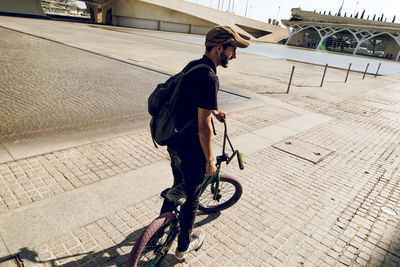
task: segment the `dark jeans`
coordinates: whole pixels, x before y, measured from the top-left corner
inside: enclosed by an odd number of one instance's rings
[[[171,160],[171,165],[174,178],[173,187],[185,182],[185,186],[187,197],[185,204],[181,207],[179,219],[180,221],[180,233],[178,237],[178,251],[184,251],[187,249],[190,242],[190,237],[199,203],[199,195],[204,177],[205,173],[205,166],[206,160],[197,135],[193,135],[189,137],[181,137],[176,139],[168,146],[168,150]],[[165,199],[160,213],[170,211],[175,205],[166,199]]]

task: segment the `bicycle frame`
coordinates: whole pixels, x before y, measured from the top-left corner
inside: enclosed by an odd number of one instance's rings
[[[204,192],[209,184],[211,184],[211,190],[215,192],[213,192],[213,200],[219,200],[218,198],[220,179],[220,171],[222,163],[224,162],[228,165],[235,156],[237,156],[238,160],[239,167],[242,171],[244,168],[243,163],[241,155],[239,151],[234,149],[230,140],[227,134],[227,128],[225,119],[223,119],[224,127],[224,137],[223,141],[222,154],[217,157],[216,168],[218,169],[214,175],[210,176],[205,175],[205,180],[202,187],[200,195]],[[232,151],[232,155],[230,156],[225,152],[226,142],[227,140]],[[211,119],[214,135],[216,135],[214,124]],[[216,183],[214,184],[211,183]]]

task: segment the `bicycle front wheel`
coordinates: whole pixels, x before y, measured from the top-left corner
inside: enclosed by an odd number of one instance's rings
[[[127,267],[138,266],[157,266],[162,260],[168,252],[178,232],[177,226],[178,222],[176,215],[170,212],[166,212],[156,218],[145,230],[135,244],[130,254],[126,265]]]
[[[220,181],[217,200],[213,200],[215,189],[212,183],[209,185],[204,192],[200,197],[199,202],[199,210],[210,213],[219,211],[224,210],[230,207],[236,203],[240,198],[242,194],[242,187],[239,181],[235,178],[231,176],[224,174],[220,174]]]

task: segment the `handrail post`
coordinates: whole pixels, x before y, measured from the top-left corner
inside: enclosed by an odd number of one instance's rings
[[[323,85],[323,84],[325,77],[328,65],[327,63],[325,66],[325,67],[322,79],[320,86],[321,88]]]
[[[349,74],[351,67],[352,63],[349,63],[349,66],[347,72],[346,77],[344,82],[346,83],[348,79]]]
[[[292,68],[292,70],[288,86],[286,94],[287,93],[288,95],[289,92],[292,80],[295,67],[294,65]]]
[[[369,62],[367,65],[362,79],[364,80],[365,77],[369,66]]]
[[[375,77],[377,77],[379,71],[381,66],[381,64],[380,62],[376,72]]]

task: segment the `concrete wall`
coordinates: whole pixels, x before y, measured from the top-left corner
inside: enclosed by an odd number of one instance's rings
[[[216,24],[202,19],[170,9],[136,0],[121,0],[119,1],[115,1],[112,8],[113,16],[113,25],[158,30],[178,32],[202,34],[206,33],[209,29]]]
[[[172,10],[178,11],[182,13],[187,14],[195,18],[200,18],[213,24],[214,25],[227,25],[231,27],[239,33],[248,37],[252,40],[258,39],[256,40],[271,42],[277,42],[284,38],[287,38],[288,34],[286,29],[259,21],[247,18],[230,13],[199,5],[181,0],[141,0],[139,1],[159,6]],[[272,33],[260,38],[256,38],[252,36],[261,36],[266,33]],[[245,28],[250,30],[251,34],[243,29]]]
[[[0,0],[0,12],[31,15],[40,16],[46,16],[42,8],[40,0]]]

